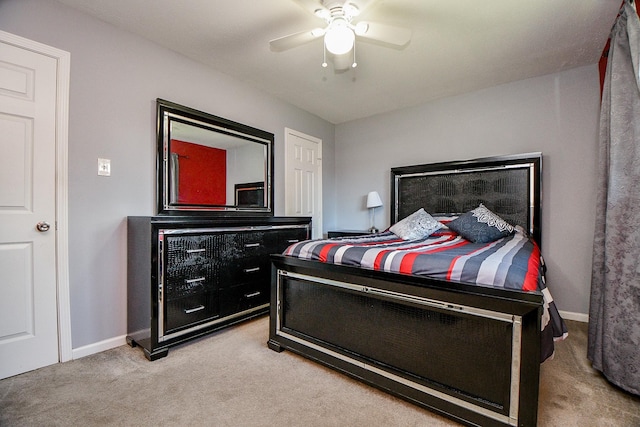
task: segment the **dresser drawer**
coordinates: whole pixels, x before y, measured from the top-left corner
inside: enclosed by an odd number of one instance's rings
[[[165,275],[165,291],[165,298],[169,300],[188,296],[214,290],[218,287],[216,279],[219,268],[213,263],[208,264],[192,265],[180,265],[168,266]]]
[[[184,328],[205,320],[210,320],[219,316],[219,300],[216,292],[204,292],[197,295],[193,295],[165,302],[166,311],[164,316],[165,322],[165,333],[169,333],[174,330]]]
[[[270,249],[274,245],[270,242],[275,241],[275,238],[272,238],[272,231],[244,231],[246,232],[237,233],[235,240],[238,248],[242,252],[242,256],[248,257],[268,254]]]
[[[293,228],[291,229],[283,229],[277,231],[278,235],[276,250],[273,253],[281,254],[287,248],[291,245],[307,239],[309,238],[308,232],[306,228]]]
[[[261,280],[269,282],[270,278],[270,258],[266,255],[259,255],[250,256],[248,255],[243,257],[229,260],[223,269],[218,273],[218,285],[220,289],[232,287],[251,281]]]
[[[221,315],[225,316],[250,309],[270,302],[270,288],[268,282],[260,281],[256,281],[225,289],[220,290]]]
[[[190,265],[207,263],[216,256],[221,247],[226,247],[225,242],[221,242],[219,238],[214,234],[204,234],[188,235],[164,235],[166,260],[165,261],[167,266],[177,266],[186,264]]]

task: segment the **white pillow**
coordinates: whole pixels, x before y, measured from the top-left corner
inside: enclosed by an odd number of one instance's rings
[[[389,230],[404,240],[411,240],[425,238],[442,227],[442,224],[436,220],[421,207],[419,210],[408,216],[392,226]]]

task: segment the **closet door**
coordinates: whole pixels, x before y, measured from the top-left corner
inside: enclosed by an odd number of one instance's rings
[[[0,235],[0,379],[58,362],[58,333],[56,249],[56,96],[57,62],[55,58],[16,46],[3,41],[0,45],[0,149]]]
[[[322,226],[322,140],[290,129],[285,128],[285,210],[287,216],[312,216],[312,238],[321,238],[323,233]]]

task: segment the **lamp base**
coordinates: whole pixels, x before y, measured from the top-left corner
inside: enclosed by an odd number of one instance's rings
[[[378,230],[375,226],[373,226],[367,230],[369,231],[367,232],[372,233],[377,233],[379,232],[379,228]]]

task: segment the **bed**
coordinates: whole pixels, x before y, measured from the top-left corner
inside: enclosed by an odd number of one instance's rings
[[[281,255],[273,255],[269,348],[276,351],[290,350],[392,394],[467,425],[498,426],[535,426],[537,417],[540,363],[553,355],[553,341],[565,337],[567,331],[544,281],[545,264],[540,253],[541,177],[542,153],[527,154],[391,168],[391,222],[394,226],[379,234],[302,242],[292,245]],[[468,235],[468,217],[487,211],[511,227],[500,236]],[[433,228],[416,238],[414,230],[424,231],[424,225]],[[495,271],[486,269],[495,262]]]

